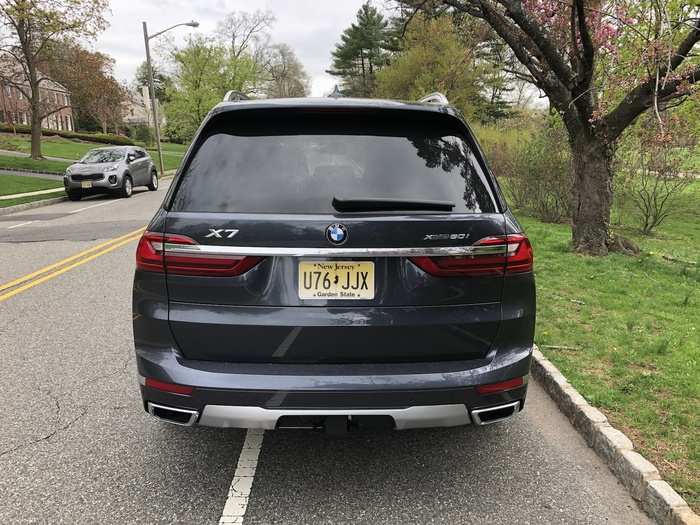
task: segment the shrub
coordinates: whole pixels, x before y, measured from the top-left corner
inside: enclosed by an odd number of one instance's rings
[[[513,207],[523,209],[546,222],[560,222],[570,219],[572,212],[572,178],[570,152],[564,129],[560,122],[553,118],[539,123],[526,133],[521,133],[518,141],[505,141],[490,145],[487,149],[492,169],[500,177],[506,196]]]
[[[615,177],[616,181],[616,197],[620,215],[620,222],[627,201],[631,201],[638,212],[638,225],[642,234],[649,235],[677,209],[676,202],[686,187],[694,181],[694,177],[683,172],[683,167],[688,150],[695,147],[695,140],[690,140],[685,124],[671,116],[665,115],[664,127],[660,128],[653,119],[645,119],[625,141],[617,156]]]
[[[134,145],[133,141],[127,137],[108,133],[85,133],[70,131],[63,131],[46,129],[42,129],[42,135],[47,136],[58,136],[69,139],[77,139],[97,143],[116,145]],[[5,123],[0,123],[0,131],[5,132],[16,132],[22,134],[31,134],[31,127],[27,125],[15,125],[14,130],[12,125]]]
[[[167,140],[173,143],[183,144],[192,140],[193,136],[193,132],[189,131],[184,127],[173,121],[169,120],[164,128],[163,133]]]
[[[134,140],[145,144],[148,146],[155,144],[155,140],[154,135],[150,127],[144,124],[138,124],[129,127],[128,132],[129,136]]]

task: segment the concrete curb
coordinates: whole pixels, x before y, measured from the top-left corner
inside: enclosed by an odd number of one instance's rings
[[[631,440],[621,432],[610,425],[605,415],[590,405],[566,379],[556,367],[535,346],[531,369],[533,376],[543,387],[584,438],[589,446],[593,448],[648,515],[661,525],[700,525],[700,517],[690,509],[687,503],[667,482],[663,481],[656,467],[634,450]]]
[[[44,199],[2,208],[0,208],[0,216],[8,215],[14,213],[32,209],[53,204],[67,200],[67,196],[62,196],[64,197],[59,197]]]
[[[0,201],[9,200],[20,199],[26,197],[32,197],[36,196],[49,195],[55,193],[63,192],[66,190],[62,187],[58,187],[60,188],[55,188],[43,190],[39,190],[28,192],[17,193],[17,194],[0,195]]]
[[[66,196],[61,197],[44,199],[2,208],[0,208],[0,216],[8,215],[14,213],[49,205],[67,200]],[[165,175],[159,180],[168,180],[173,178],[175,174],[175,170],[170,170],[165,172]]]

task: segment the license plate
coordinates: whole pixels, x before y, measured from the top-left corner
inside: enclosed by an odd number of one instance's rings
[[[81,188],[92,188],[92,181],[81,181]]]
[[[300,299],[370,300],[374,298],[375,293],[374,278],[374,262],[338,261],[323,261],[321,262],[299,262],[298,290]]]

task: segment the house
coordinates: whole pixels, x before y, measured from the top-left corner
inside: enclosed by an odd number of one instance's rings
[[[31,124],[30,102],[22,91],[29,92],[29,84],[22,79],[22,75],[15,69],[14,75],[12,66],[4,61],[0,75],[0,122],[14,124]],[[54,130],[61,130],[74,131],[75,127],[70,93],[64,86],[50,79],[44,79],[40,85],[40,104],[41,112],[48,115],[42,121],[42,128]]]
[[[134,91],[130,92],[128,97],[122,106],[122,117],[125,124],[130,126],[141,125],[149,126],[153,124],[153,119],[148,88],[144,85],[140,91]],[[161,127],[166,125],[166,119],[163,111],[160,105],[158,105],[158,112]]]
[[[130,92],[122,107],[122,117],[125,124],[130,126],[137,125],[142,125],[149,126],[152,120],[150,104],[148,100],[148,92],[146,88],[143,88],[142,92]]]

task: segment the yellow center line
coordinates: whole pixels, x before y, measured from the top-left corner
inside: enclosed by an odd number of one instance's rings
[[[140,234],[145,231],[145,227],[139,229],[116,238],[110,239],[104,242],[80,252],[72,256],[62,259],[57,262],[39,269],[33,272],[20,277],[12,281],[0,285],[0,291],[8,289],[30,280],[37,276],[52,270],[100,249],[124,239],[129,238],[135,235]]]
[[[114,250],[139,238],[144,228],[123,236],[115,239],[109,242],[85,251],[61,262],[64,263],[69,260],[74,260],[77,256],[81,256],[91,252],[100,247],[109,244],[105,248],[95,253],[54,271],[44,276],[26,283],[10,291],[0,295],[0,303],[22,292],[65,273],[76,267],[80,266]],[[23,282],[21,277],[19,282]]]

